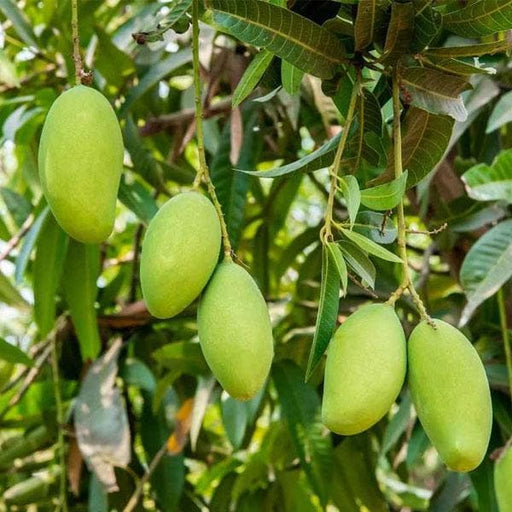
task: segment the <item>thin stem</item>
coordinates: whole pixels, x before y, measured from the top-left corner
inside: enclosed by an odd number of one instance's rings
[[[67,502],[66,479],[66,470],[65,447],[64,433],[63,429],[64,421],[64,414],[63,405],[60,387],[60,381],[57,350],[57,332],[56,330],[51,342],[51,350],[52,348],[51,359],[54,392],[56,405],[57,418],[58,446],[60,465],[61,466],[59,491],[60,495],[59,501],[62,512],[67,512],[68,510]]]
[[[199,161],[199,168],[193,185],[194,189],[198,188],[204,179],[207,189],[216,210],[220,222],[225,260],[232,261],[232,249],[226,224],[220,203],[213,184],[210,175],[206,160],[204,141],[202,93],[201,86],[199,52],[199,7],[198,0],[193,0],[192,9],[193,71],[195,100],[195,113],[196,133]]]
[[[80,53],[80,41],[79,37],[78,16],[78,0],[72,0],[71,6],[72,10],[72,18],[71,22],[72,30],[73,52],[73,58],[75,69],[75,85],[81,85],[81,81],[83,68],[82,59]]]
[[[341,138],[338,146],[334,161],[330,169],[330,173],[331,179],[324,224],[321,233],[322,238],[324,241],[328,241],[332,240],[333,210],[335,195],[337,188],[338,175],[342,158],[345,148],[357,104],[357,100],[360,90],[360,85],[358,80],[353,88],[351,98],[347,115]]]
[[[509,381],[509,386],[511,398],[512,400],[512,354],[510,342],[505,304],[504,296],[502,287],[498,290],[497,297],[499,310],[501,329],[505,353],[507,369]]]
[[[397,207],[398,229],[397,240],[399,256],[402,261],[402,282],[395,292],[389,298],[388,303],[393,305],[396,301],[407,289],[410,293],[414,303],[418,310],[422,320],[427,320],[430,324],[432,322],[420,297],[413,285],[410,275],[408,261],[406,243],[406,235],[407,231],[406,226],[404,208],[404,202],[402,197]],[[392,87],[393,105],[393,131],[394,153],[394,169],[395,179],[400,178],[403,174],[402,151],[401,129],[400,114],[401,107],[399,93],[399,80],[397,68],[395,68],[393,75]]]

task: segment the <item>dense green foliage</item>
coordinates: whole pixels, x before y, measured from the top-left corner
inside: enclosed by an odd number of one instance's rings
[[[69,236],[40,177],[39,149],[44,121],[58,97],[75,84],[70,0],[0,0],[0,485],[0,510],[126,510],[344,512],[407,510],[498,512],[494,480],[494,452],[512,436],[512,367],[508,326],[512,325],[510,282],[512,275],[512,77],[509,58],[512,3],[508,0],[430,1],[218,0],[126,1],[78,0],[80,47],[86,69],[81,78],[110,102],[121,127],[125,152],[112,235],[100,245],[83,245]],[[337,327],[361,306],[391,298],[398,316],[396,373],[389,377],[385,405],[375,403],[363,433],[345,437],[331,433],[321,420],[326,350]],[[487,422],[489,415],[464,385],[467,375],[455,387],[439,378],[413,395],[404,379],[402,327],[406,338],[426,314],[460,327],[468,340],[460,352],[450,350],[450,339],[439,345],[440,359],[413,355],[431,379],[446,366],[445,375],[475,371],[475,387],[491,385],[492,431],[476,432],[482,463],[471,473],[453,473],[442,462],[454,431],[445,430],[457,409],[445,411],[443,425],[420,424],[412,400],[462,400]],[[204,149],[234,255],[235,274],[227,285],[214,277],[201,301],[193,301],[212,273],[220,234],[215,220],[198,228],[184,225],[194,217],[184,214],[172,232],[146,238],[150,258],[141,270],[141,251],[150,223],[192,186],[201,162],[194,115],[193,56],[190,23],[194,4],[201,18],[200,77],[203,91]],[[57,166],[66,218],[78,223],[99,213],[115,189],[115,168],[106,190],[86,189],[89,176],[98,185],[104,163],[92,148],[115,139],[115,131],[87,130],[80,155],[72,151],[84,102],[77,102],[75,115],[53,125],[63,152]],[[212,245],[190,294],[173,311],[147,311],[140,280],[150,276],[150,294],[162,292],[164,302],[173,301],[164,255],[170,248],[157,242],[181,236],[180,268],[191,271],[190,245]],[[366,326],[365,351],[350,353],[363,373],[370,368],[384,378],[370,345],[386,330],[378,323]],[[354,377],[330,372],[328,384],[343,398]],[[254,395],[268,371],[273,336],[274,356],[268,380],[251,400],[237,401],[222,390],[209,367],[232,395]],[[80,157],[76,180],[64,181],[66,158]],[[206,352],[225,334],[230,354]],[[237,347],[246,339],[264,347],[256,354]],[[105,215],[87,227],[106,236]],[[255,384],[247,391],[239,387],[252,371]],[[212,198],[204,178],[201,193]],[[419,342],[435,342],[424,334]]]

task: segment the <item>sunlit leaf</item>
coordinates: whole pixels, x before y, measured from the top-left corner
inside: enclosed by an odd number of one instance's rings
[[[232,105],[234,107],[238,106],[241,102],[249,96],[261,79],[271,62],[274,56],[270,51],[262,50],[255,56],[245,71],[233,94]]]
[[[398,256],[371,240],[367,238],[359,233],[344,229],[342,230],[343,235],[350,240],[355,244],[361,249],[369,254],[388,261],[397,263],[401,263],[403,261]]]
[[[386,183],[362,190],[361,193],[361,203],[367,207],[376,210],[389,210],[393,208],[398,204],[405,194],[408,172],[406,171],[400,175],[400,177]]]

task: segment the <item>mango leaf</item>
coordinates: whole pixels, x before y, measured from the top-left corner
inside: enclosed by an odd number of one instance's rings
[[[467,303],[462,313],[459,325],[463,326],[467,323],[475,310],[482,302],[493,295],[512,275],[512,220],[505,220],[480,237],[467,254],[462,265],[460,273],[460,280],[467,297]]]
[[[100,273],[100,253],[98,245],[85,245],[70,238],[63,273],[63,286],[65,298],[69,307],[74,327],[78,338],[81,354],[84,361],[96,359],[101,350],[101,342],[94,303],[96,299],[97,291],[96,281]]]
[[[338,267],[339,264],[325,245],[322,248],[322,271],[320,297],[314,336],[307,367],[305,381],[309,380],[314,370],[320,361],[330,341],[334,331],[339,307],[340,277]]]
[[[322,78],[332,78],[339,64],[344,62],[344,47],[336,37],[327,30],[313,22],[285,8],[280,7],[258,0],[246,0],[242,2],[235,0],[207,0],[206,4],[208,8],[213,10],[213,20],[228,32],[243,41],[257,47],[262,47],[279,56],[303,71]]]
[[[348,273],[345,261],[344,262],[343,256],[339,247],[336,243],[330,242],[325,245],[330,253],[332,261],[334,264],[339,276],[341,284],[342,294],[345,295],[347,291],[348,283]]]
[[[127,183],[125,176],[123,176],[120,185],[118,193],[119,200],[136,215],[143,222],[148,225],[151,220],[158,210],[158,206],[154,198],[149,189],[144,186],[141,182],[134,180],[133,183]]]
[[[291,95],[295,95],[299,92],[304,72],[292,64],[285,60],[283,60],[281,64],[281,72],[283,88],[287,92]]]
[[[493,162],[491,166],[481,163],[474,166],[464,173],[462,180],[464,181],[468,195],[475,200],[482,201],[504,200],[512,204],[512,150],[508,150],[500,153]]]
[[[25,309],[29,306],[28,305],[24,298],[21,295],[16,287],[11,283],[10,279],[0,272],[0,303],[4,303],[10,306]]]
[[[509,91],[500,96],[499,100],[494,107],[492,112],[488,120],[487,124],[486,133],[491,133],[496,130],[509,123],[512,122],[512,91]]]
[[[37,49],[38,45],[35,35],[30,24],[27,20],[22,10],[21,11],[13,0],[0,0],[0,9],[8,20],[10,21],[19,36],[27,45]]]
[[[397,237],[397,230],[395,224],[389,216],[381,213],[370,211],[361,211],[358,215],[352,230],[379,244],[389,244],[395,241]]]
[[[56,314],[56,293],[60,282],[68,241],[68,237],[57,223],[53,215],[49,215],[46,219],[38,237],[36,254],[34,264],[33,284],[34,296],[34,317],[41,337],[46,337],[53,327]]]
[[[351,226],[354,224],[359,208],[361,201],[361,194],[357,180],[353,175],[346,175],[339,178],[338,183],[339,188],[346,202]]]
[[[320,400],[314,388],[303,381],[300,368],[288,359],[273,366],[272,377],[277,390],[283,414],[303,468],[313,489],[324,506],[328,500],[332,474],[333,453],[330,435],[326,434],[323,426],[319,419]]]
[[[404,122],[402,144],[402,157],[403,167],[408,170],[407,189],[415,186],[434,169],[437,164],[442,158],[448,146],[454,125],[454,121],[451,117],[435,115],[421,109],[411,107],[406,114]],[[394,149],[391,148],[388,158],[388,165],[384,173],[371,183],[377,184],[394,179]]]
[[[364,87],[362,96],[364,100],[364,132],[372,132],[381,137],[382,135],[382,124],[383,124],[381,108],[379,102],[374,94]]]
[[[126,467],[130,461],[131,455],[131,447],[130,433],[124,401],[116,383],[118,368],[117,362],[123,339],[118,338],[112,345],[108,351],[91,366],[81,386],[74,409],[75,427],[79,447],[88,467],[95,475],[107,492],[112,492],[118,489],[114,470],[115,466]]]
[[[457,505],[466,499],[470,492],[470,488],[471,484],[468,475],[454,472],[448,472],[444,481],[436,490],[430,501],[429,512],[443,512],[456,509]]]
[[[12,218],[18,227],[21,227],[22,225],[29,216],[32,208],[30,203],[21,195],[6,187],[0,187],[0,194]]]
[[[391,18],[387,28],[387,32],[386,39],[382,56],[380,60],[390,64],[394,63],[407,53],[410,53],[409,47],[412,40],[414,29],[414,6],[412,1],[407,2],[393,2],[391,9]]]
[[[274,178],[297,172],[307,173],[327,167],[332,164],[341,135],[338,134],[321,147],[308,155],[296,161],[289,164],[266,171],[249,171],[242,169],[236,169],[242,172],[263,178]]]
[[[509,30],[512,25],[512,3],[507,0],[480,0],[470,2],[462,9],[459,8],[460,4],[455,1],[451,6],[453,10],[443,15],[443,24],[445,28],[463,37],[477,37],[488,36],[501,31]]]
[[[232,101],[233,107],[239,106],[241,102],[248,97],[260,81],[271,62],[274,57],[272,53],[266,50],[262,50],[255,56],[245,71],[233,94]]]
[[[478,497],[478,509],[493,512],[499,512],[494,485],[494,463],[490,458],[486,457],[478,468],[469,474]]]
[[[430,3],[427,3],[424,8],[417,12],[416,13],[414,19],[414,30],[413,39],[411,43],[411,51],[415,53],[420,52],[430,44],[438,34],[442,27],[441,18],[441,14],[433,8]]]
[[[24,351],[12,344],[8,342],[2,338],[0,338],[0,360],[5,361],[9,363],[16,364],[21,364],[25,366],[31,367],[35,366],[33,360],[26,355]]]
[[[396,206],[404,196],[406,188],[408,173],[408,171],[404,171],[400,177],[389,182],[366,189],[361,191],[361,203],[367,207],[376,210],[390,210]]]
[[[384,455],[390,451],[398,442],[400,438],[405,432],[410,423],[412,402],[409,393],[405,393],[401,401],[398,409],[386,427],[382,440],[381,451],[381,455]]]
[[[383,247],[362,235],[356,232],[341,228],[343,235],[355,244],[361,249],[365,252],[369,254],[377,257],[384,260],[397,263],[401,263],[403,261],[399,257]]]
[[[424,51],[424,55],[428,58],[432,56],[438,57],[451,58],[476,57],[504,52],[508,50],[512,47],[512,42],[504,40],[485,43],[466,45],[462,45],[439,47],[431,47]]]
[[[493,74],[496,69],[489,67],[485,67],[473,65],[463,61],[450,58],[438,58],[434,56],[431,56],[423,59],[424,66],[446,73],[455,74],[453,75],[470,76],[476,74]]]
[[[445,114],[451,116],[457,121],[464,121],[467,117],[467,113],[460,95],[462,92],[470,87],[467,81],[460,77],[443,73],[435,70],[422,67],[410,67],[403,70],[401,77],[401,91],[402,97],[405,102],[414,106],[435,114]]]
[[[339,247],[342,252],[347,263],[353,270],[358,275],[362,278],[363,284],[368,286],[373,289],[375,286],[376,270],[373,264],[366,254],[356,245],[348,241],[342,241],[338,243]]]
[[[386,11],[388,4],[388,0],[360,0],[358,4],[356,19],[354,24],[355,46],[355,51],[361,51],[377,39],[385,24]]]

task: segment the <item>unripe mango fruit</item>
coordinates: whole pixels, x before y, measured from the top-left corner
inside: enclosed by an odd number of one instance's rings
[[[39,149],[39,171],[43,192],[57,221],[70,236],[83,243],[101,243],[111,234],[114,225],[116,201],[122,169],[124,150],[122,136],[118,121],[112,107],[103,95],[90,87],[76,86],[59,96],[50,109],[44,124]]]
[[[373,426],[388,412],[401,390],[406,375],[406,345],[405,336],[399,319],[391,306],[384,304],[373,304],[364,306],[350,316],[336,331],[329,345],[325,371],[322,416],[323,423],[333,432],[343,435],[352,435],[357,434]]]
[[[494,472],[494,478],[495,490],[499,511],[500,512],[512,512],[512,446],[509,446],[495,463]]]
[[[150,223],[143,243],[140,264],[140,276],[143,295],[150,313],[157,318],[170,318],[181,312],[197,298],[209,280],[218,261],[221,241],[221,231],[218,216],[212,203],[204,196],[197,192],[186,192],[173,197],[162,206]]]
[[[268,376],[273,356],[273,338],[271,324],[265,300],[250,274],[240,266],[231,262],[224,262],[218,266],[200,301],[198,312],[198,329],[200,342],[204,356],[211,370],[224,389],[235,399],[246,400],[255,396],[261,388]]]
[[[435,320],[433,327],[426,320],[418,324],[411,334],[408,345],[409,377],[409,385],[415,407],[420,421],[427,435],[445,464],[454,471],[467,472],[476,468],[481,462],[486,452],[491,432],[492,418],[492,410],[489,386],[483,365],[476,351],[468,339],[456,328],[441,320]]]

